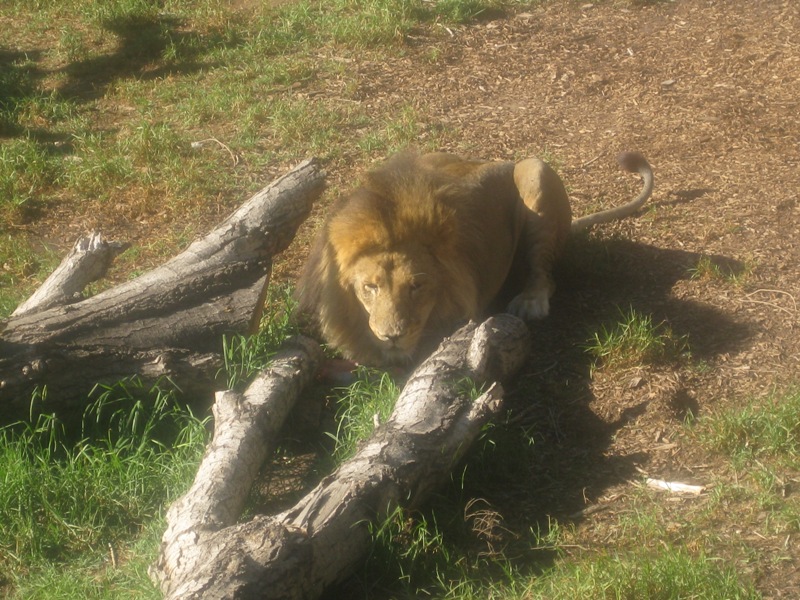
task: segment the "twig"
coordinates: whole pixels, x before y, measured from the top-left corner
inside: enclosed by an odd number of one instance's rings
[[[751,303],[767,305],[782,311],[794,317],[797,312],[797,304],[793,295],[783,290],[769,289],[759,289],[745,295],[745,301]],[[793,308],[791,311],[778,305],[769,302],[751,299],[751,297],[760,293],[767,293],[783,295],[788,297],[791,301]]]
[[[582,509],[568,515],[569,518],[573,519],[578,518],[585,517],[594,513],[610,508],[608,504],[594,504]]]
[[[212,137],[203,140],[192,142],[191,145],[194,148],[200,148],[208,142],[214,142],[226,150],[230,155],[232,159],[234,168],[238,163],[240,158],[234,153],[231,150],[228,146],[217,139]]]
[[[693,485],[676,482],[670,482],[658,479],[646,478],[646,486],[656,489],[668,491],[674,493],[686,493],[696,495],[700,495],[705,490],[704,486]]]
[[[598,160],[602,157],[602,153],[598,155],[594,158],[586,162],[581,165],[581,168],[585,168],[589,166]]]
[[[436,24],[440,27],[442,27],[451,37],[455,37],[455,35],[452,29],[446,26],[441,23]]]

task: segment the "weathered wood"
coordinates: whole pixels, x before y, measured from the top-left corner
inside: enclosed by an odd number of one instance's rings
[[[273,450],[280,429],[303,388],[311,381],[323,356],[319,344],[307,338],[297,338],[273,360],[270,366],[255,379],[244,393],[229,391],[217,393],[214,409],[215,432],[190,490],[170,507],[168,514],[168,528],[164,535],[159,560],[151,569],[152,576],[160,580],[175,598],[189,597],[193,594],[203,597],[203,583],[194,579],[194,574],[202,571],[209,559],[208,552],[220,553],[216,533],[234,525],[240,515],[251,485],[267,455]],[[239,549],[232,548],[235,555]]]
[[[100,232],[92,232],[90,235],[79,239],[62,262],[36,291],[33,295],[15,309],[11,316],[17,317],[25,313],[31,313],[43,310],[53,306],[67,304],[79,301],[81,293],[89,283],[103,278],[115,258],[130,245],[124,243],[104,240]]]
[[[262,296],[268,282],[273,256],[287,247],[324,186],[324,172],[316,161],[308,160],[254,195],[212,232],[157,269],[80,302],[14,315],[0,325],[0,412],[6,420],[28,415],[32,390],[48,388],[40,410],[61,412],[82,409],[92,385],[135,374],[148,378],[154,374],[170,376],[184,391],[202,393],[211,400],[210,384],[220,366],[221,336],[227,333],[245,333],[258,318]]]
[[[294,507],[275,516],[259,516],[246,523],[234,524],[241,505],[225,495],[224,490],[240,499],[246,495],[255,468],[237,440],[260,438],[265,446],[269,441],[250,430],[263,431],[246,407],[237,409],[248,418],[219,421],[213,448],[205,457],[193,489],[170,509],[160,557],[150,571],[167,598],[214,600],[224,598],[304,599],[318,597],[327,586],[348,576],[364,557],[371,541],[367,523],[381,520],[398,505],[416,506],[424,502],[466,452],[484,424],[500,410],[503,389],[500,383],[520,367],[528,354],[528,334],[523,322],[509,315],[500,315],[478,326],[471,323],[443,342],[439,349],[410,376],[388,421],[379,427],[354,456],[326,478]],[[214,465],[224,463],[224,479],[237,481],[235,486],[215,481]],[[470,397],[470,382],[488,389],[477,398]],[[236,406],[255,401],[256,393],[247,400],[237,400]],[[230,397],[222,395],[217,401],[228,406]],[[247,477],[230,475],[240,469]],[[220,430],[235,426],[235,431]]]

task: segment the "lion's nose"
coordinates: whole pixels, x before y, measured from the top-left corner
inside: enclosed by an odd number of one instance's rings
[[[383,341],[395,345],[404,337],[405,333],[405,328],[400,325],[396,325],[390,329],[379,332],[381,333],[377,336]]]
[[[370,327],[377,338],[386,343],[397,345],[407,334],[407,326],[404,319],[396,318],[385,318],[379,319],[373,314],[370,319]]]
[[[381,341],[395,343],[403,336],[402,332],[398,329],[394,329],[390,331],[382,331],[377,334],[377,336]]]

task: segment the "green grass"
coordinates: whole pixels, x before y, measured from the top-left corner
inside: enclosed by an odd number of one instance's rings
[[[756,599],[751,583],[718,555],[717,550],[742,553],[740,545],[732,549],[708,532],[720,511],[770,511],[772,522],[761,531],[795,532],[798,512],[780,506],[780,472],[760,472],[737,487],[717,486],[706,502],[688,508],[676,529],[676,516],[658,494],[644,488],[632,490],[633,502],[607,526],[618,537],[612,548],[576,546],[579,533],[571,523],[549,518],[539,527],[534,516],[504,514],[485,497],[510,486],[510,494],[530,487],[530,465],[540,450],[533,441],[539,434],[504,423],[488,426],[451,479],[423,509],[399,509],[373,527],[374,546],[358,577],[364,585],[391,590],[393,597],[492,598]],[[147,577],[146,568],[157,553],[165,506],[189,485],[206,440],[206,423],[176,405],[169,382],[151,388],[133,380],[98,388],[79,435],[66,436],[57,420],[44,418],[38,425],[6,428],[0,438],[0,472],[7,474],[0,489],[0,518],[11,534],[0,539],[0,574],[20,598],[158,598],[158,593]],[[765,411],[758,403],[739,425],[722,427],[733,414],[698,422],[686,431],[716,452],[734,456],[743,448],[752,450],[761,462],[773,456],[796,460],[795,433],[786,433],[800,404],[797,394],[766,401],[776,410]],[[344,461],[374,428],[375,420],[385,422],[399,393],[396,385],[386,374],[362,370],[357,382],[336,394],[339,403],[335,458]],[[260,335],[232,354],[228,372],[241,387],[295,328],[289,316],[291,289],[272,289]],[[468,381],[455,382],[461,392],[474,398],[480,391]],[[760,412],[774,417],[758,425]],[[740,434],[719,434],[732,428]],[[118,566],[111,565],[111,548]]]
[[[800,500],[790,491],[800,469],[800,390],[793,388],[780,393],[774,392],[762,398],[754,399],[731,408],[715,412],[691,425],[689,431],[693,440],[711,454],[723,457],[729,464],[729,472],[721,473],[711,492],[712,503],[708,510],[713,514],[720,510],[742,513],[741,521],[757,519],[759,529],[766,535],[785,535],[800,532]]]
[[[391,413],[401,390],[399,389],[389,374],[361,367],[357,372],[357,380],[346,388],[340,390],[337,399],[336,419],[338,424],[336,433],[331,435],[335,443],[333,454],[335,459],[339,463],[343,462],[354,455],[360,442],[368,438],[375,428],[375,424],[385,422]]]
[[[114,554],[117,566],[113,564],[111,547],[98,548],[96,553],[84,553],[67,564],[48,562],[38,565],[19,582],[15,597],[38,600],[109,600],[122,598],[128,600],[158,600],[163,597],[159,589],[150,581],[147,570],[157,554],[166,523],[162,516],[147,523],[130,541],[116,547]]]
[[[206,0],[171,0],[158,4],[148,0],[32,2],[7,1],[2,9],[9,25],[0,35],[4,55],[0,70],[0,191],[0,231],[38,252],[35,230],[28,240],[27,226],[60,205],[76,215],[117,212],[123,220],[167,223],[159,232],[175,252],[176,224],[192,225],[194,215],[206,215],[208,200],[229,206],[263,183],[263,168],[315,154],[326,161],[367,161],[412,143],[423,146],[440,145],[446,132],[427,127],[411,104],[397,106],[375,119],[363,105],[357,81],[346,67],[350,55],[369,50],[378,61],[383,53],[402,51],[404,37],[415,28],[440,23],[465,22],[516,4],[497,0],[452,0],[430,3],[419,0],[338,0],[324,4],[305,0],[276,4],[254,4],[237,11]],[[341,82],[341,97],[317,97],[315,90],[329,80]],[[0,287],[0,307],[6,313],[20,298],[19,291]],[[11,252],[0,248],[0,265],[14,260]],[[159,244],[156,239],[143,251],[149,261]],[[211,138],[221,143],[195,147],[193,143]]]
[[[772,539],[782,548],[782,540],[800,530],[800,503],[789,491],[798,471],[800,395],[795,389],[752,402],[742,410],[737,406],[692,420],[686,426],[687,441],[723,458],[723,463],[699,476],[708,492],[690,501],[670,502],[665,495],[642,486],[629,488],[625,508],[613,516],[582,526],[597,529],[595,539],[614,539],[612,547],[587,545],[584,536],[567,522],[550,519],[545,530],[513,528],[513,535],[502,535],[506,525],[502,514],[481,498],[481,493],[497,494],[503,480],[524,487],[525,464],[532,462],[534,447],[531,436],[509,426],[491,427],[471,451],[459,475],[455,474],[450,489],[435,497],[425,510],[397,510],[373,528],[374,547],[361,576],[365,585],[389,586],[394,597],[567,599],[578,598],[649,599],[760,599],[749,574],[753,565],[765,560],[789,560],[788,550],[755,548],[750,539]],[[729,520],[754,533],[745,539],[719,528],[720,521]]]
[[[54,160],[42,145],[29,138],[20,138],[0,146],[0,204],[0,208],[7,209],[18,208],[40,197],[43,190],[54,183],[57,177],[58,167]]]
[[[389,373],[365,367],[359,367],[356,372],[356,380],[347,387],[339,389],[335,395],[337,406],[336,412],[337,430],[331,437],[335,444],[333,454],[337,463],[344,462],[355,454],[360,442],[366,440],[373,432],[377,424],[386,422],[393,410],[401,389]],[[470,378],[466,378],[453,383],[457,394],[475,399],[480,395],[481,391]]]
[[[52,269],[61,257],[41,244],[36,219],[53,215],[56,207],[74,215],[120,214],[120,223],[158,222],[158,238],[130,250],[121,264],[133,274],[197,235],[195,216],[215,215],[265,184],[264,174],[313,153],[329,163],[363,164],[408,144],[439,146],[458,141],[457,134],[424,121],[424,107],[401,102],[376,115],[367,108],[359,84],[346,65],[357,56],[379,63],[383,56],[405,52],[404,38],[418,28],[448,37],[443,27],[488,17],[505,8],[526,3],[500,0],[335,0],[331,2],[247,3],[241,12],[214,0],[32,0],[7,0],[0,9],[5,27],[0,39],[0,315],[7,315]],[[488,428],[452,479],[424,510],[400,511],[374,530],[377,545],[361,576],[366,586],[384,586],[406,597],[484,598],[755,598],[747,574],[737,573],[732,560],[756,553],[714,531],[720,514],[731,515],[764,535],[796,533],[800,512],[790,493],[796,467],[797,394],[754,403],[738,420],[735,411],[698,419],[688,432],[704,450],[729,461],[702,502],[689,508],[665,503],[660,496],[640,490],[631,510],[607,522],[609,543],[581,547],[573,524],[542,515],[504,514],[483,498],[490,493],[538,495],[529,478],[536,451],[531,433],[509,426]],[[167,382],[152,389],[132,380],[98,390],[81,432],[65,431],[55,418],[3,429],[0,435],[0,584],[4,594],[21,598],[158,598],[145,570],[157,553],[165,507],[190,484],[206,438],[205,421],[179,407]],[[685,342],[664,324],[631,310],[594,336],[591,349],[602,369],[675,361],[686,352]],[[365,371],[355,385],[341,393],[335,455],[344,460],[391,410],[398,391],[391,379]],[[224,383],[240,388],[269,361],[276,344],[292,331],[284,291],[277,290],[258,337],[226,339]],[[709,264],[698,264],[696,277],[733,277]],[[432,63],[441,56],[435,46],[426,55]],[[221,142],[198,146],[192,143],[212,138]]]
[[[679,548],[666,548],[654,553],[629,552],[631,553],[602,555],[598,558],[576,564],[563,564],[541,578],[534,580],[530,586],[505,598],[538,598],[552,600],[571,600],[577,598],[628,600],[681,600],[685,599],[708,600],[755,600],[761,596],[749,585],[742,583],[735,569],[731,566],[703,555],[693,555]]]
[[[220,379],[224,374],[228,389],[241,389],[247,385],[257,373],[264,369],[275,354],[282,343],[289,337],[298,333],[299,329],[293,318],[293,312],[296,306],[292,287],[287,285],[277,286],[270,285],[267,291],[264,309],[258,331],[255,335],[247,336],[239,335],[223,337],[223,347],[224,371],[219,374]]]
[[[707,256],[703,256],[697,262],[695,266],[689,269],[689,274],[692,279],[699,280],[710,280],[723,282],[738,286],[744,286],[751,276],[754,268],[752,264],[746,262],[740,265],[735,265],[719,261]]]
[[[668,548],[654,553],[634,552],[602,555],[575,562],[566,561],[536,576],[526,576],[512,569],[506,570],[506,581],[487,583],[476,579],[444,582],[441,590],[430,592],[433,597],[454,600],[473,600],[482,599],[505,600],[573,600],[577,598],[620,600],[758,600],[761,596],[748,584],[743,584],[734,568],[704,555],[696,556],[677,548]]]
[[[800,469],[800,391],[795,390],[782,394],[773,394],[756,401],[751,401],[744,406],[737,406],[735,410],[721,412],[706,419],[698,425],[697,434],[700,442],[711,451],[721,453],[729,457],[737,463],[742,464],[765,459],[776,461],[789,468]]]
[[[187,489],[193,479],[208,438],[207,420],[196,416],[178,401],[179,391],[167,380],[149,387],[134,377],[109,386],[96,386],[78,429],[48,415],[40,417],[36,424],[16,423],[0,430],[0,516],[4,534],[0,538],[0,577],[19,598],[160,598],[147,573],[147,567],[156,557],[161,536],[166,525],[163,516],[166,506]],[[259,334],[229,341],[226,348],[227,378],[231,386],[242,386],[273,357],[279,345],[297,330],[291,315],[294,304],[290,287],[273,285],[268,292]]]
[[[99,590],[102,579],[121,581],[137,590],[151,588],[140,562],[153,558],[157,544],[149,543],[148,554],[126,563],[120,573],[112,573],[107,565],[112,547],[117,557],[127,557],[144,531],[153,539],[166,503],[176,498],[190,483],[206,441],[205,422],[175,403],[174,390],[168,381],[148,388],[136,379],[96,389],[96,398],[84,414],[81,434],[75,442],[75,432],[67,432],[57,418],[43,415],[36,424],[16,424],[0,429],[0,472],[4,473],[0,493],[0,518],[4,533],[0,541],[0,579],[10,582],[20,597],[101,597],[94,593],[83,596],[90,588]],[[116,584],[104,591],[107,598]]]
[[[731,547],[707,533],[722,508],[700,502],[678,516],[663,496],[644,487],[631,489],[632,502],[613,519],[602,523],[615,540],[613,548],[576,545],[580,533],[567,522],[549,519],[543,528],[531,527],[526,531],[510,525],[503,516],[482,494],[498,494],[498,488],[516,479],[515,485],[525,488],[525,473],[534,456],[533,435],[508,425],[489,427],[471,450],[464,465],[455,473],[448,489],[435,496],[425,509],[410,510],[398,508],[384,520],[372,526],[373,550],[358,577],[367,586],[391,589],[391,597],[412,598],[424,596],[457,599],[542,599],[605,598],[639,600],[696,598],[725,600],[761,598],[750,580],[719,554],[738,556],[746,550],[738,545]],[[368,403],[382,394],[374,384],[355,387],[368,396],[359,399]],[[504,515],[520,522],[519,515]],[[366,410],[364,423],[373,410]]]
[[[468,502],[461,514],[440,504],[425,511],[397,511],[373,531],[375,542],[363,575],[367,583],[392,586],[395,597],[406,597],[527,599],[620,598],[635,600],[698,598],[718,599],[759,598],[752,585],[724,561],[697,550],[691,552],[669,543],[669,536],[653,538],[655,524],[641,515],[627,523],[627,531],[612,551],[602,548],[577,548],[571,542],[575,534],[552,519],[545,534],[536,530],[507,532],[504,541],[501,535],[505,525],[502,515],[478,499],[478,506],[482,512],[479,523],[473,518],[476,512]],[[645,545],[635,546],[633,541],[645,538]]]
[[[649,364],[660,364],[678,361],[688,350],[688,342],[685,337],[677,336],[666,323],[654,323],[652,317],[630,308],[626,311],[620,311],[620,320],[612,326],[603,325],[587,346],[587,350],[596,360],[595,367],[600,366],[606,369],[622,369]]]

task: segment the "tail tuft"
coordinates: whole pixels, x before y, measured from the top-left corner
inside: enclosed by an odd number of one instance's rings
[[[642,154],[637,152],[622,152],[617,158],[619,163],[624,170],[639,174],[642,179],[643,185],[641,192],[635,199],[623,205],[579,218],[572,221],[571,228],[572,232],[580,231],[601,223],[606,223],[625,218],[631,215],[642,206],[652,193],[654,185],[654,179],[651,166]]]
[[[644,155],[638,152],[622,152],[617,156],[617,160],[621,167],[625,170],[632,173],[641,173],[643,170],[648,171],[652,170]]]

